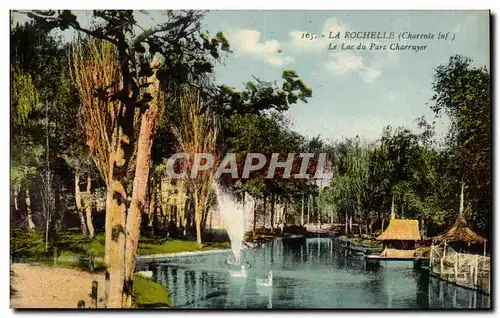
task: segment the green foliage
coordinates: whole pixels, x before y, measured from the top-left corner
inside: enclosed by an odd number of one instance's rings
[[[60,40],[49,35],[47,30],[35,23],[30,22],[23,25],[18,25],[13,28],[11,34],[11,69],[12,91],[11,107],[13,148],[12,153],[11,179],[13,187],[29,187],[40,173],[41,169],[49,165],[50,169],[57,169],[60,163],[59,156],[64,156],[69,150],[82,144],[81,132],[78,128],[77,121],[78,110],[74,88],[71,83],[66,52]]]
[[[242,91],[238,91],[226,85],[219,86],[218,90],[213,102],[216,110],[227,115],[237,114],[254,113],[254,114],[271,109],[279,111],[285,111],[289,109],[290,105],[297,103],[298,100],[307,103],[307,98],[312,97],[312,90],[304,84],[294,70],[285,70],[282,75],[283,83],[280,89],[275,83],[263,81],[257,78],[252,81],[247,82],[246,89]]]
[[[293,131],[289,121],[283,113],[275,111],[265,114],[235,114],[229,117],[223,128],[223,135],[226,137],[225,152],[230,153],[235,153],[239,172],[239,176],[241,176],[245,160],[248,153],[261,153],[267,155],[269,162],[271,153],[279,153],[285,157],[279,160],[286,159],[287,153],[299,153],[306,148],[306,139]],[[248,179],[242,179],[237,183],[233,185],[233,190],[238,192],[243,191],[250,193],[252,196],[259,197],[264,194],[268,195],[272,193],[285,198],[296,194],[308,186],[307,180],[303,179],[288,178],[283,178],[278,168],[274,178],[267,178],[267,164],[263,169],[251,172]],[[298,159],[294,169],[296,170],[299,161]],[[298,173],[297,170],[292,173]]]
[[[31,112],[39,107],[39,99],[38,92],[33,83],[31,75],[20,70],[15,67],[11,70],[12,86],[12,90],[11,94],[12,102],[15,112],[12,117],[19,124],[25,124]]]
[[[361,145],[359,140],[352,141],[348,140],[343,143],[337,145],[334,150],[335,164],[333,178],[329,187],[320,192],[320,201],[322,202],[336,213],[338,220],[341,216],[352,215],[362,217],[368,212],[365,208],[370,199],[369,194],[369,185],[371,150],[369,147]]]
[[[104,233],[98,233],[92,240],[88,240],[80,231],[75,229],[60,233],[58,240],[58,256],[63,260],[67,258],[85,257],[91,255],[98,257],[104,256]],[[11,229],[11,238],[10,242],[11,256],[14,259],[41,261],[45,259],[52,261],[53,255],[49,254],[45,248],[44,233],[41,231],[25,231],[21,229]],[[69,263],[75,263],[72,259]]]
[[[13,138],[16,145],[16,147],[14,147],[11,155],[12,161],[10,173],[11,187],[19,189],[22,187],[26,187],[30,186],[38,174],[38,169],[41,168],[43,156],[45,152],[43,146],[35,144],[30,138],[22,136],[17,136]]]
[[[448,64],[442,65],[437,68],[434,75],[433,87],[435,94],[432,99],[434,103],[430,108],[438,115],[445,113],[451,118],[451,125],[446,143],[446,148],[449,153],[450,167],[450,177],[454,179],[456,184],[455,190],[458,194],[459,183],[463,180],[467,186],[466,193],[466,198],[472,205],[472,218],[479,227],[486,233],[489,228],[488,222],[491,208],[491,99],[489,71],[484,67],[477,68],[472,66],[472,59],[457,55],[451,57]]]

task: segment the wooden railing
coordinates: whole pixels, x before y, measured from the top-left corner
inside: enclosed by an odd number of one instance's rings
[[[475,254],[459,253],[444,243],[436,246],[432,245],[431,247],[429,265],[431,273],[439,278],[456,284],[460,286],[475,289],[490,294],[491,276],[491,268],[490,257]]]

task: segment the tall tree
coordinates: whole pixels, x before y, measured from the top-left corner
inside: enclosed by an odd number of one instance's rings
[[[491,209],[491,111],[490,73],[486,67],[473,67],[471,58],[455,55],[450,58],[448,64],[441,65],[435,69],[433,87],[435,94],[432,99],[434,103],[430,108],[438,115],[445,113],[450,119],[451,125],[448,137],[447,144],[450,149],[454,167],[457,171],[455,193],[459,193],[459,185],[462,178],[467,185],[467,199],[472,204],[473,218],[482,231],[488,233],[489,226],[488,222]]]
[[[180,152],[189,154],[189,161],[187,167],[192,167],[196,164],[201,165],[201,162],[193,163],[199,154],[210,154],[211,158],[203,158],[205,165],[210,161],[216,165],[219,160],[215,151],[217,147],[219,135],[219,121],[215,113],[210,109],[203,111],[205,101],[201,99],[200,90],[191,86],[180,87],[179,98],[179,119],[176,126],[172,127],[178,143]],[[207,171],[200,171],[195,175],[187,176],[186,185],[188,192],[193,200],[194,206],[194,217],[196,232],[197,244],[202,245],[202,224],[203,214],[206,210],[206,206],[212,187],[212,183],[214,176],[213,167]],[[203,159],[199,157],[200,162]]]

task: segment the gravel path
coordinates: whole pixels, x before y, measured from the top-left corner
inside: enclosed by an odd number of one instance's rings
[[[98,294],[101,298],[104,294],[104,274],[92,274],[72,269],[40,266],[15,263],[11,265],[11,288],[13,292],[11,295],[11,308],[71,308],[75,309],[79,300],[84,300],[88,308],[91,304],[91,300],[90,295],[93,280],[97,280],[99,289]]]

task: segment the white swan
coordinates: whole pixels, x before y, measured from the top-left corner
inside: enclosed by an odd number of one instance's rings
[[[244,243],[245,249],[253,249],[259,246],[259,244],[258,243],[246,242]]]
[[[230,275],[233,277],[247,277],[246,265],[241,265],[241,270],[239,271],[230,271]]]
[[[140,271],[135,274],[137,274],[144,277],[148,278],[152,278],[153,274],[153,272],[151,271]]]
[[[267,278],[265,279],[261,278],[257,278],[256,281],[257,285],[263,286],[266,287],[270,287],[274,284],[273,283],[272,271],[271,271],[267,274]]]

